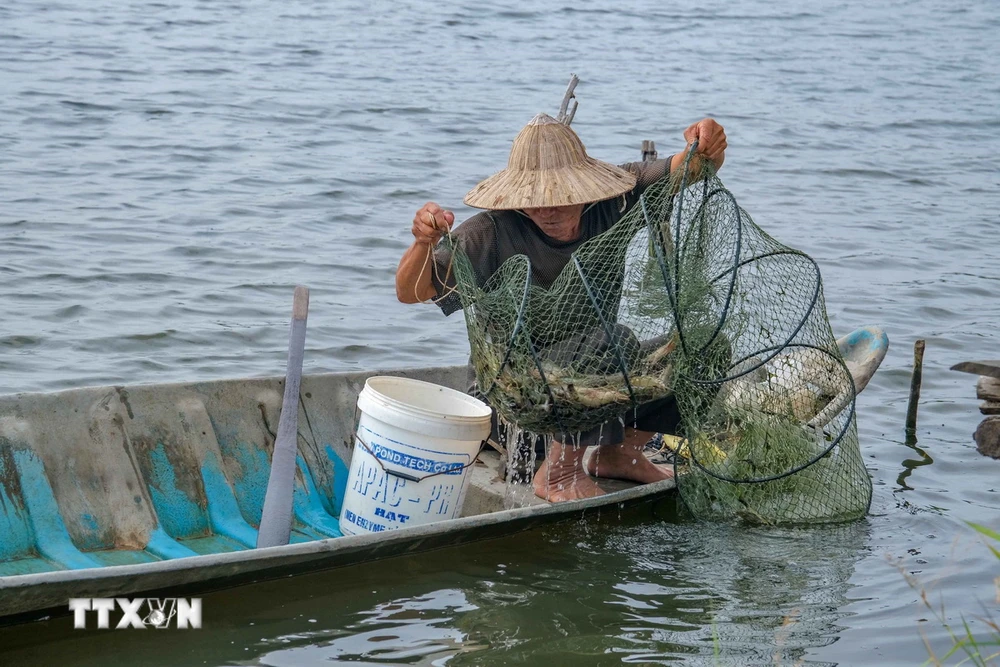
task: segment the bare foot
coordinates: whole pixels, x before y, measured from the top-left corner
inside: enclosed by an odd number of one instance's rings
[[[551,473],[547,461],[538,470],[533,480],[533,486],[535,495],[552,503],[594,497],[605,494],[591,478],[584,473],[581,466],[571,473],[565,471],[558,473],[553,469]]]
[[[673,478],[673,467],[659,466],[651,462],[643,453],[644,446],[652,434],[629,429],[626,434],[626,440],[622,444],[601,446],[593,454],[587,464],[587,472],[595,477],[619,479],[641,483],[651,483]]]
[[[559,502],[599,496],[605,493],[583,470],[582,459],[586,448],[567,446],[553,440],[549,448],[545,461],[536,473],[532,483],[535,495],[550,502]]]

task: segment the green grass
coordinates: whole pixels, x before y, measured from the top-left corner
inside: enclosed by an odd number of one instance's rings
[[[986,626],[986,633],[975,634],[966,617],[962,614],[960,628],[948,621],[943,604],[933,605],[927,592],[919,582],[904,572],[904,576],[908,582],[920,595],[921,603],[929,610],[940,625],[945,629],[951,642],[950,649],[938,656],[926,635],[921,631],[929,658],[924,664],[937,666],[950,665],[969,665],[985,667],[989,665],[996,665],[1000,657],[1000,624],[989,616],[976,618]],[[1000,545],[1000,533],[975,523],[968,523],[972,528],[988,539]],[[986,543],[992,554],[1000,561],[1000,550],[991,543]],[[1000,576],[994,579],[998,601],[1000,599]]]

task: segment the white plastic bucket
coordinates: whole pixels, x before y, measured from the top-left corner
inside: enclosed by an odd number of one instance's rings
[[[468,470],[491,429],[491,409],[479,400],[458,391],[430,383],[406,378],[380,376],[369,378],[358,398],[359,420],[348,481],[340,518],[341,531],[346,535],[385,531],[457,518],[460,514],[469,477]]]

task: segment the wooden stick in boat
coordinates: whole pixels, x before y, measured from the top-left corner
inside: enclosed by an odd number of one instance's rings
[[[297,424],[299,392],[301,381],[309,297],[309,289],[303,286],[297,286],[294,292],[292,317],[286,375],[282,405],[272,456],[271,468],[257,540],[257,548],[285,545],[289,542],[291,529],[294,480],[297,452]]]
[[[925,346],[925,341],[919,338],[914,345],[914,365],[911,380],[910,392],[905,427],[907,435],[915,435],[916,427],[917,410],[920,394],[922,378],[922,364]]]

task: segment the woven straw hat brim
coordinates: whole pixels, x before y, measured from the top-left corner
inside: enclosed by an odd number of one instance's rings
[[[505,169],[481,182],[466,195],[464,203],[472,207],[493,210],[511,210],[529,208],[551,207],[590,203],[616,197],[634,189],[636,182],[635,174],[616,166],[587,157],[583,161],[562,167],[532,170],[519,170]]]

